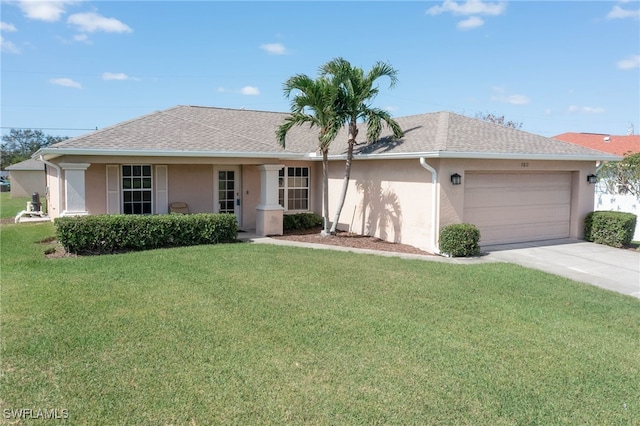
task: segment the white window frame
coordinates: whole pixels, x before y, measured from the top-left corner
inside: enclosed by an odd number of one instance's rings
[[[311,197],[311,171],[309,166],[285,166],[279,173],[279,189],[278,198],[279,204],[283,207],[286,212],[306,212],[310,211]],[[289,198],[291,194],[290,191],[302,191],[306,191],[306,208],[289,208],[290,200]],[[295,197],[290,201],[294,203],[298,200],[304,200],[304,197]],[[289,170],[293,170],[294,176],[289,176]],[[300,176],[296,175],[296,170],[300,170]],[[306,186],[301,184],[304,183],[304,179],[306,179]]]
[[[121,211],[125,214],[154,214],[154,179],[153,175],[154,169],[151,164],[123,164],[120,169],[121,173],[120,180],[122,197],[121,198]],[[148,200],[133,201],[129,202],[126,201],[126,193],[135,193],[138,192],[143,194],[147,191],[150,195],[150,199]],[[143,211],[140,213],[135,213],[134,211],[126,212],[125,207],[126,204],[133,204],[135,203],[144,205],[149,204],[149,211],[145,212],[143,206]],[[125,188],[125,179],[131,179],[132,184],[130,188]],[[141,167],[141,172],[139,176],[134,174],[134,167]],[[140,178],[140,187],[136,188],[133,180]],[[125,175],[125,167],[131,167],[131,175]],[[150,187],[144,187],[144,180],[149,178]],[[149,175],[144,174],[144,167],[149,167]]]

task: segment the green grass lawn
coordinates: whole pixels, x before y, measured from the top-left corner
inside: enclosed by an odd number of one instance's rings
[[[1,342],[0,411],[15,409],[67,410],[67,423],[96,425],[315,424],[467,424],[471,425],[556,424],[606,425],[639,424],[640,410],[640,300],[514,265],[496,263],[464,266],[340,252],[251,244],[189,247],[95,257],[45,259],[46,239],[53,235],[53,224],[1,225]],[[12,425],[16,418],[0,419]]]
[[[26,203],[32,199],[28,197],[11,198],[9,192],[5,193],[0,193],[0,219],[11,218],[15,217],[18,213],[26,208]]]

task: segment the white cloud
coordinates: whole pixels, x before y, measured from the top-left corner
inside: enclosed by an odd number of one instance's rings
[[[222,86],[219,86],[216,90],[217,92],[222,93],[238,93],[244,95],[252,96],[256,96],[260,94],[260,90],[256,87],[252,86],[245,86],[239,90],[229,89]]]
[[[287,50],[285,46],[280,43],[270,43],[266,44],[261,44],[260,48],[270,54],[277,55],[283,55],[287,53]]]
[[[640,19],[640,9],[633,10],[624,9],[616,4],[612,9],[607,16],[608,19],[616,19],[631,18]]]
[[[65,11],[65,6],[79,2],[74,0],[56,0],[52,1],[38,0],[19,0],[19,7],[29,19],[39,20],[49,22],[54,22],[59,20],[61,16]]]
[[[638,68],[640,67],[640,55],[632,55],[630,56],[617,62],[617,68],[620,69],[625,70],[629,69]]]
[[[49,80],[50,83],[66,87],[70,87],[74,88],[81,89],[82,87],[80,83],[68,78],[56,78],[58,79],[53,79]]]
[[[458,22],[457,27],[458,29],[463,30],[467,30],[477,28],[483,25],[484,25],[484,20],[481,18],[474,16],[472,16],[462,21]]]
[[[127,80],[131,78],[124,73],[116,73],[104,72],[102,75],[102,79],[105,80]]]
[[[7,40],[3,38],[5,37],[0,36],[0,51],[6,53],[10,53],[17,54],[21,53],[21,51],[15,44]]]
[[[246,86],[241,89],[240,88],[240,93],[244,95],[248,95],[253,96],[259,95],[260,93],[259,89],[256,87],[250,86]]]
[[[484,15],[497,16],[503,14],[507,7],[507,3],[503,1],[492,3],[484,2],[481,0],[468,0],[462,4],[452,0],[445,0],[441,6],[434,6],[428,9],[426,13],[430,15],[437,15],[442,13],[449,12],[455,15],[461,15],[465,16],[472,15]]]
[[[12,24],[4,22],[0,22],[0,31],[7,32],[13,32],[17,31],[16,27]]]
[[[114,18],[108,18],[92,12],[87,13],[79,13],[71,15],[67,20],[68,23],[78,27],[80,31],[89,32],[94,32],[98,31],[122,33],[130,33],[133,31],[129,26]]]
[[[577,113],[594,114],[598,114],[603,113],[605,112],[604,108],[596,107],[597,108],[582,106],[584,107],[580,107],[575,105],[571,105],[568,109],[569,114],[570,113]]]
[[[524,95],[518,94],[506,94],[505,88],[497,87],[493,87],[493,94],[490,99],[493,101],[515,105],[525,105],[530,103],[530,98]]]

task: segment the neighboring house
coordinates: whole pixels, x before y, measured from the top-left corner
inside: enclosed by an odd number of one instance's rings
[[[11,198],[26,197],[31,197],[33,193],[37,193],[44,198],[46,192],[45,173],[45,166],[43,162],[32,159],[30,159],[8,166],[6,169],[9,173],[11,185]]]
[[[582,133],[565,133],[554,137],[555,139],[602,151],[621,156],[625,154],[640,152],[640,135],[632,135],[620,136],[604,134]],[[594,202],[594,210],[615,211],[619,211],[633,213],[638,217],[635,231],[633,239],[636,241],[640,240],[640,199],[633,195],[628,194],[610,193],[605,182],[599,182],[596,186],[596,194]]]
[[[385,132],[376,144],[356,146],[349,191],[343,209],[339,228],[437,252],[438,231],[444,226],[465,221],[480,227],[482,245],[572,237],[582,238],[584,216],[593,209],[594,185],[588,183],[587,175],[594,173],[598,160],[616,160],[616,156],[448,112],[440,112],[396,118],[406,135],[395,142]],[[186,106],[176,106],[40,149],[34,156],[47,164],[49,214],[53,218],[66,215],[129,213],[167,214],[171,202],[186,202],[190,212],[220,212],[236,214],[241,229],[255,229],[259,235],[282,234],[282,214],[311,211],[321,213],[322,163],[317,148],[317,129],[306,126],[292,128],[288,135],[286,149],[279,146],[274,133],[289,113]],[[345,130],[332,144],[330,154],[330,214],[334,213],[343,178],[347,135]],[[453,185],[454,176],[460,176],[461,184]]]

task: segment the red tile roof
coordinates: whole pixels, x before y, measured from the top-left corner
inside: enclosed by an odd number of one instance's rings
[[[640,152],[640,135],[615,136],[615,135],[587,133],[573,133],[570,132],[552,137],[555,139],[593,149],[621,156],[629,152],[633,153]]]

